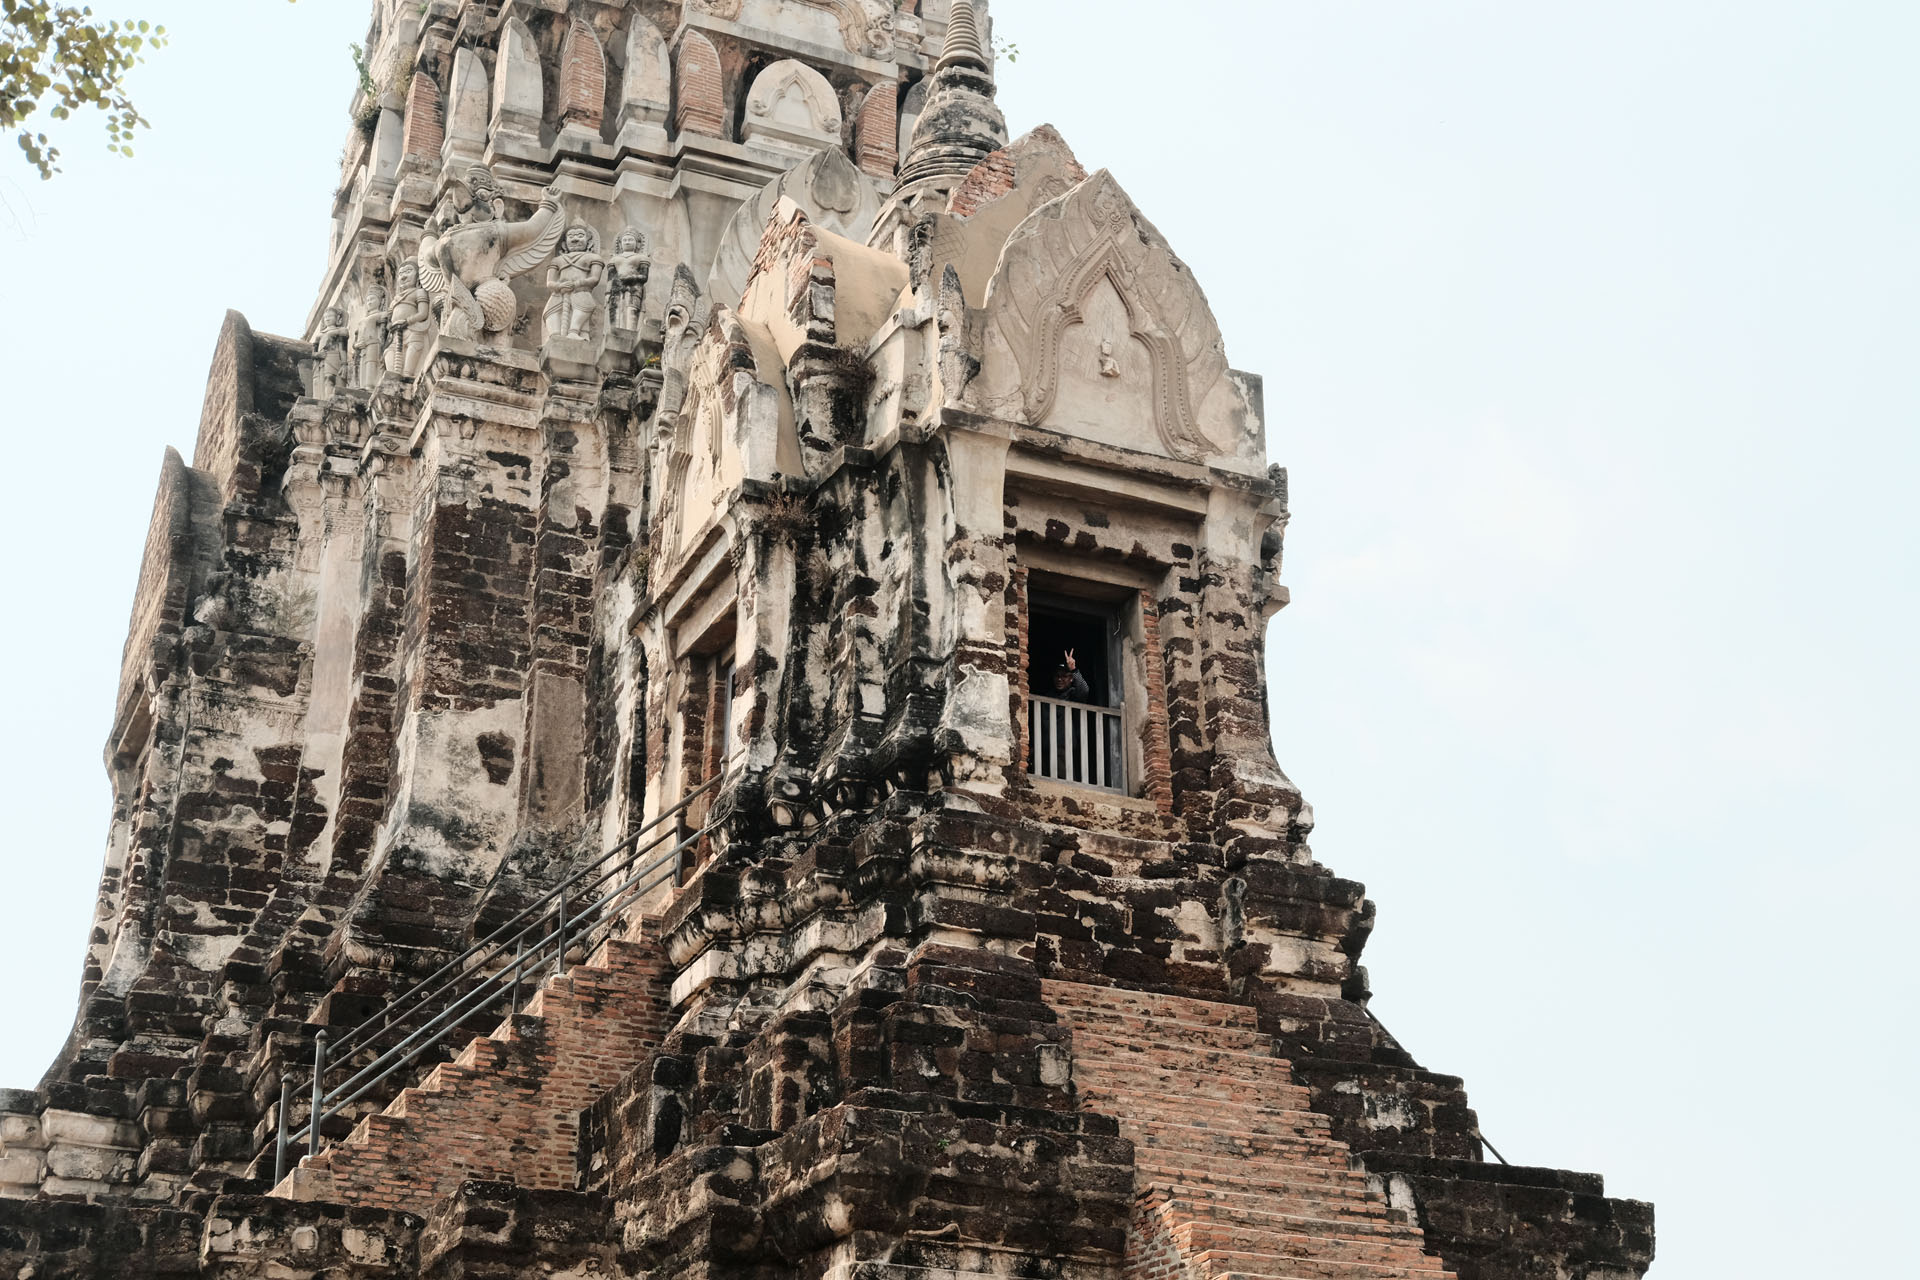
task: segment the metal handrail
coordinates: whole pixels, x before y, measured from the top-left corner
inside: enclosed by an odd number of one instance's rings
[[[391,1002],[381,1011],[389,1026],[406,1004],[419,1002],[448,988],[455,980],[472,969],[476,955],[491,944],[504,943],[506,932],[522,920],[542,914],[547,906],[564,896],[566,889],[598,867],[624,853],[634,854],[665,839],[665,833],[643,843],[641,838],[682,812],[719,783],[720,777],[716,775],[595,860],[579,869],[482,938]],[[370,1018],[353,1030],[333,1051],[337,1054],[343,1052],[375,1022]]]
[[[641,853],[668,841],[680,828],[658,830],[722,781],[717,775],[561,882],[352,1029],[337,1045],[329,1047],[324,1028],[315,1034],[308,1120],[298,1131],[289,1131],[292,1073],[283,1073],[275,1152],[275,1186],[285,1178],[291,1144],[305,1136],[309,1155],[319,1153],[321,1125],[438,1043],[443,1035],[511,993],[511,1009],[517,1013],[523,973],[539,971],[551,946],[554,975],[564,972],[566,955],[575,947],[598,945],[597,933],[611,931],[618,912],[642,893],[682,874],[684,852],[712,833],[715,823],[678,840],[671,849],[636,866]],[[349,1050],[372,1048],[374,1041],[424,1012],[433,998],[452,992],[476,972],[478,981],[332,1089],[323,1086],[330,1065],[346,1063]],[[513,962],[488,973],[485,968],[512,948]],[[582,907],[570,919],[567,912],[569,892]],[[603,893],[603,886],[623,874],[626,880]]]

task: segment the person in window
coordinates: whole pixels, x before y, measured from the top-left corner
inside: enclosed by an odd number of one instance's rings
[[[1053,696],[1070,702],[1083,703],[1091,702],[1091,690],[1085,677],[1078,671],[1073,649],[1063,651],[1063,660],[1056,668],[1053,679]]]

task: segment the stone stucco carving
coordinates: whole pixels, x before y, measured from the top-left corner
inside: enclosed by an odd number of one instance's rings
[[[410,260],[401,264],[398,271],[393,303],[388,316],[389,338],[385,364],[387,371],[412,378],[418,373],[429,340],[432,320],[432,301],[430,293],[420,284],[418,263]]]
[[[443,225],[439,213],[423,236],[417,256],[420,282],[443,301],[442,333],[465,340],[505,331],[515,318],[516,302],[508,280],[535,268],[548,257],[561,238],[564,225],[556,193],[546,190],[534,213],[518,223],[505,221],[505,201],[489,169],[477,165],[468,175],[469,207],[464,221],[452,226]]]
[[[755,78],[749,90],[741,133],[742,140],[748,144],[806,152],[838,143],[843,117],[831,84],[821,74],[797,60],[785,59],[770,64]]]
[[[315,362],[313,369],[311,395],[317,400],[327,400],[344,385],[347,368],[349,336],[346,326],[344,312],[337,306],[329,306],[324,311],[321,324],[313,343]]]
[[[586,223],[576,223],[567,228],[547,273],[546,282],[551,292],[543,312],[546,337],[589,338],[596,305],[595,292],[605,275],[607,262],[599,255],[599,235]]]
[[[638,228],[628,227],[616,238],[614,254],[607,260],[607,277],[609,281],[608,306],[609,325],[612,329],[633,331],[639,328],[644,311],[645,293],[652,266],[646,236]]]
[[[1151,417],[1170,454],[1194,462],[1224,447],[1201,428],[1197,410],[1228,367],[1217,327],[1198,283],[1104,169],[1064,196],[1034,212],[1010,237],[987,297],[988,318],[1019,364],[1020,388],[1012,403],[1000,405],[1037,424],[1047,420],[1060,386],[1062,339],[1083,318],[1082,309],[1097,285],[1109,284],[1125,307],[1126,336],[1145,348],[1152,376]]]
[[[372,389],[378,384],[383,366],[387,332],[388,307],[386,290],[378,284],[371,284],[365,292],[363,317],[356,327],[354,337],[355,385]]]
[[[819,151],[781,175],[738,209],[723,235],[707,284],[706,296],[724,304],[738,304],[766,226],[781,198],[791,199],[812,225],[857,241],[864,241],[882,202],[874,180],[863,174],[837,146]]]

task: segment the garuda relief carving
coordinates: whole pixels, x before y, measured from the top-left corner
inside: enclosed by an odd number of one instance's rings
[[[553,252],[566,226],[556,194],[549,188],[530,217],[515,223],[505,220],[505,200],[488,168],[477,166],[469,170],[467,183],[455,183],[450,204],[444,204],[429,223],[418,252],[419,280],[442,305],[442,332],[451,338],[476,339],[505,331],[515,318],[516,302],[509,280],[538,266]],[[464,212],[456,212],[465,199]]]
[[[1019,365],[1019,387],[983,391],[983,408],[1040,425],[1052,412],[1061,385],[1063,340],[1083,320],[1090,297],[1105,281],[1124,305],[1125,329],[1117,346],[1143,348],[1151,377],[1151,419],[1171,455],[1192,462],[1222,451],[1228,442],[1213,439],[1201,425],[1200,409],[1228,369],[1223,344],[1206,299],[1190,272],[1104,169],[1027,217],[1008,240],[986,298],[988,321]],[[1125,378],[1111,339],[1103,334],[1094,340],[1098,376],[1114,382]]]

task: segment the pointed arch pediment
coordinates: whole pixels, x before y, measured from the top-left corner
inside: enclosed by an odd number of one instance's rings
[[[837,147],[842,125],[842,111],[832,86],[819,72],[794,59],[782,59],[767,66],[753,81],[748,93],[740,137],[744,143],[808,153],[823,147]]]
[[[798,453],[780,359],[766,330],[724,305],[714,305],[706,329],[689,359],[685,397],[669,421],[664,422],[664,455],[659,480],[660,505],[656,516],[663,530],[663,551],[670,566],[696,547],[729,496],[747,479],[768,480],[781,471],[799,471]]]
[[[1203,410],[1228,371],[1224,346],[1203,292],[1190,271],[1105,169],[1034,210],[1010,235],[988,288],[985,305],[990,340],[1013,364],[978,384],[985,409],[1041,426],[1054,416],[1063,389],[1063,353],[1083,336],[1073,332],[1098,310],[1111,331],[1085,360],[1089,370],[1069,369],[1067,381],[1085,381],[1082,377],[1113,379],[1113,393],[1146,400],[1137,405],[1169,455],[1192,462],[1234,448],[1233,433]]]
[[[739,460],[727,446],[726,420],[737,407],[738,388],[733,374],[743,368],[751,375],[755,372],[751,346],[732,311],[723,306],[714,306],[706,330],[691,358],[685,398],[671,423],[662,490],[665,543],[670,562],[686,550],[687,539],[698,537],[724,496],[739,479]]]
[[[798,162],[738,208],[724,232],[707,281],[707,296],[731,306],[739,305],[769,220],[782,197],[792,200],[812,225],[864,244],[882,202],[884,189],[878,180],[860,171],[838,147],[825,148]]]

